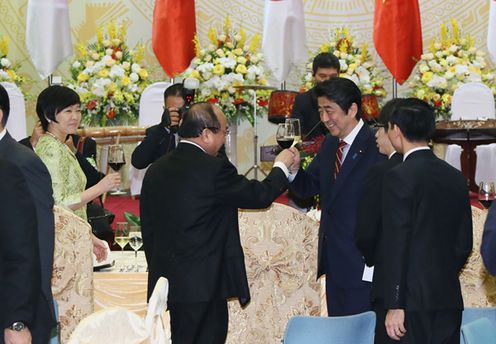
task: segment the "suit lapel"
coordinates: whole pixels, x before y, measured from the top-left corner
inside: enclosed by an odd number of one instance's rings
[[[341,188],[350,174],[354,169],[358,163],[363,157],[365,153],[367,148],[365,144],[367,131],[368,126],[364,125],[359,132],[349,150],[339,172],[331,190],[330,201],[331,203],[339,192]],[[334,171],[334,166],[330,170]],[[335,152],[338,147],[333,151]]]

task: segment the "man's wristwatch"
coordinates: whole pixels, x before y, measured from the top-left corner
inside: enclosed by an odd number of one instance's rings
[[[17,321],[13,323],[9,328],[14,331],[18,332],[23,331],[26,327],[26,326],[23,322],[19,321]]]

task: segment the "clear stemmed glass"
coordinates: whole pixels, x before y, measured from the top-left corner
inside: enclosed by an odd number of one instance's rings
[[[291,147],[293,144],[295,140],[295,136],[294,127],[292,123],[279,123],[277,129],[276,136],[276,140],[278,144],[282,149],[286,149]]]
[[[121,168],[125,165],[125,158],[124,149],[121,144],[108,145],[108,156],[107,161],[109,165],[115,172],[119,172]],[[121,195],[126,193],[121,190],[120,186],[118,186],[115,191],[112,192],[113,195]]]
[[[142,247],[143,243],[141,230],[140,226],[131,226],[129,232],[129,243],[130,245],[133,249],[135,253],[135,271],[138,272],[139,270],[137,255],[137,251]]]
[[[294,141],[293,145],[295,146],[302,142],[300,120],[296,118],[287,118],[285,122],[293,125],[294,133]]]
[[[115,235],[114,239],[117,244],[121,247],[121,260],[123,261],[124,256],[123,251],[124,251],[124,247],[128,244],[129,240],[129,226],[127,222],[117,222],[116,225],[115,231]],[[121,271],[123,270],[121,267]]]
[[[489,208],[491,204],[495,197],[495,186],[493,182],[484,182],[484,181],[479,184],[479,187],[478,198],[481,204],[487,209]]]

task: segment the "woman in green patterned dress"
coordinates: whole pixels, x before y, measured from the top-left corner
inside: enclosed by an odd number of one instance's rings
[[[76,133],[81,117],[80,98],[74,90],[63,86],[50,86],[41,92],[37,101],[36,110],[45,133],[39,140],[35,148],[36,153],[46,165],[52,178],[53,195],[56,205],[72,212],[86,221],[86,204],[90,201],[120,184],[120,177],[118,173],[109,174],[95,185],[85,190],[86,178],[76,158],[75,154],[66,143],[67,135]],[[63,318],[71,318],[65,322],[72,323],[70,327],[74,326],[84,317],[93,311],[92,260],[91,250],[95,255],[98,261],[105,259],[107,254],[106,244],[93,235],[89,227],[83,226],[80,233],[64,233],[63,227],[56,224],[54,264],[54,275],[52,279],[52,288],[59,305],[62,326],[64,326]],[[74,265],[74,276],[70,282],[61,286],[55,284],[62,279],[57,275],[66,265]],[[77,250],[64,250],[64,246],[69,247],[74,247],[74,240],[78,240]]]

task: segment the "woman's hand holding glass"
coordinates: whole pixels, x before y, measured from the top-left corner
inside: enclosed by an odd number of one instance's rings
[[[102,194],[120,186],[121,182],[121,177],[119,173],[115,172],[114,173],[110,173],[100,180],[101,181],[97,184],[101,189],[101,194]]]

